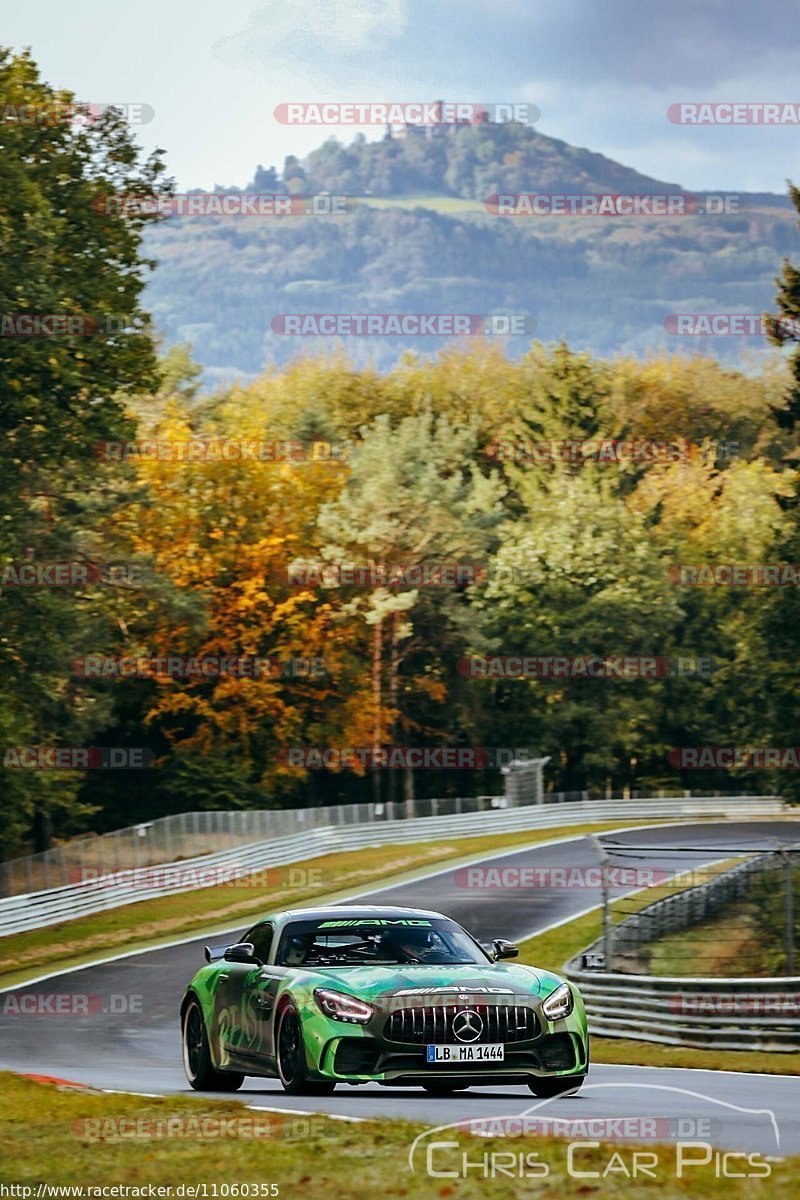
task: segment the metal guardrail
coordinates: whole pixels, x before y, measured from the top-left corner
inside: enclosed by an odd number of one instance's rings
[[[229,872],[229,878],[338,852],[372,846],[537,829],[557,828],[580,824],[684,817],[723,818],[776,815],[786,811],[786,806],[775,797],[722,797],[574,802],[567,805],[538,805],[489,811],[319,827],[303,833],[261,840],[219,852],[158,866],[109,868],[109,873],[63,886],[0,899],[0,937],[132,903],[209,886]]]
[[[586,1005],[591,1034],[702,1049],[756,1050],[789,1052],[800,1050],[800,977],[698,979],[625,975],[576,970],[567,966],[567,977],[579,986]]]

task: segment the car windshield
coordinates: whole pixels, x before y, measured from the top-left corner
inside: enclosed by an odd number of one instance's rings
[[[422,918],[319,918],[293,922],[284,929],[278,949],[277,964],[290,966],[433,965],[485,964],[489,957],[460,927],[445,919]]]

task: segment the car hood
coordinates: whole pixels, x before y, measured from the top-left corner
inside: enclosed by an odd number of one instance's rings
[[[479,963],[460,966],[425,966],[421,965],[319,968],[312,973],[303,973],[303,982],[311,987],[326,986],[371,1002],[382,997],[402,995],[419,998],[419,1003],[424,1003],[427,997],[440,1004],[452,996],[454,1000],[467,993],[470,997],[512,1003],[512,997],[535,995],[543,999],[562,981],[559,977],[521,965],[501,964],[483,967]]]

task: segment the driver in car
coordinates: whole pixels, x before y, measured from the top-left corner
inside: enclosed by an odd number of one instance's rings
[[[398,930],[387,930],[383,936],[384,949],[387,955],[395,956],[400,962],[423,963],[441,957],[441,949],[431,944],[432,939],[430,932],[423,929],[406,928]]]
[[[310,957],[310,953],[314,945],[314,933],[309,934],[297,935],[290,938],[288,946],[285,954],[285,964],[292,966],[305,965]]]

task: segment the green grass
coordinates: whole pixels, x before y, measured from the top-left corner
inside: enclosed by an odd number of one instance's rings
[[[0,986],[10,986],[35,976],[92,961],[114,953],[158,945],[194,933],[245,925],[258,914],[310,902],[319,902],[343,893],[365,889],[375,881],[387,885],[464,858],[566,836],[576,836],[620,827],[619,821],[454,839],[445,842],[386,845],[330,855],[262,872],[248,879],[144,901],[0,939]],[[299,872],[314,872],[305,884],[295,882]]]
[[[781,976],[789,973],[786,944],[785,882],[782,871],[751,881],[746,897],[726,907],[725,911],[679,934],[668,934],[649,944],[649,973],[659,976],[703,975],[737,978]],[[800,943],[800,913],[795,912],[795,940]],[[800,895],[800,870],[794,880],[795,897]]]
[[[800,1053],[771,1053],[767,1051],[740,1051],[690,1048],[664,1045],[627,1038],[613,1038],[593,1036],[591,1040],[592,1063],[614,1064],[767,1074],[785,1076],[800,1076]]]
[[[657,976],[685,976],[758,977],[772,974],[766,961],[767,956],[772,954],[772,947],[765,944],[759,928],[752,920],[748,905],[740,903],[729,906],[721,916],[677,934],[669,934],[648,945],[648,973]]]
[[[785,1200],[796,1195],[800,1158],[771,1161],[768,1179],[717,1179],[713,1161],[677,1177],[674,1146],[648,1144],[647,1150],[655,1156],[656,1179],[625,1179],[617,1163],[632,1163],[633,1147],[604,1143],[576,1154],[575,1169],[602,1173],[591,1179],[569,1177],[566,1139],[540,1137],[477,1138],[447,1130],[437,1137],[460,1143],[457,1150],[438,1150],[433,1167],[449,1171],[465,1151],[471,1163],[491,1154],[534,1154],[550,1169],[546,1178],[484,1177],[482,1170],[468,1170],[466,1178],[434,1178],[426,1173],[424,1151],[415,1157],[416,1171],[409,1170],[409,1148],[424,1125],[386,1119],[347,1123],[324,1117],[292,1117],[248,1110],[241,1103],[177,1097],[149,1098],[68,1090],[3,1073],[0,1077],[0,1181],[35,1187],[41,1181],[54,1185],[172,1187],[205,1184],[212,1198],[212,1185],[276,1184],[282,1200],[373,1200],[378,1197],[470,1200],[533,1196],[550,1200],[601,1193],[603,1200],[657,1196],[659,1200],[706,1200],[724,1193],[729,1200]],[[213,1131],[218,1120],[226,1121],[227,1136],[212,1138],[174,1136],[185,1129]],[[611,1173],[601,1177],[615,1153]],[[509,1112],[526,1107],[514,1100]]]

